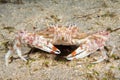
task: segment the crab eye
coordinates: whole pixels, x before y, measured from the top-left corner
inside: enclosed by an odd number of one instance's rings
[[[24,34],[26,32],[23,31],[19,31],[20,34]]]

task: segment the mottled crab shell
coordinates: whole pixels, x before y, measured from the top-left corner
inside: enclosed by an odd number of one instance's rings
[[[51,26],[49,27],[48,27],[44,29],[37,32],[37,34],[41,35],[42,36],[48,40],[50,42],[55,45],[77,45],[77,40],[81,39],[86,37],[88,35],[85,33],[81,33],[78,27],[74,26]]]

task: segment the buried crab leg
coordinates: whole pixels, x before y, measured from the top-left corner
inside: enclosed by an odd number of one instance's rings
[[[23,31],[21,32],[19,32],[15,39],[15,43],[14,46],[11,46],[8,51],[6,55],[5,56],[5,62],[7,66],[8,64],[8,59],[11,53],[14,52],[14,49],[18,55],[22,60],[27,61],[22,55],[21,48],[21,44],[27,44],[31,46],[42,50],[47,52],[56,54],[60,54],[60,50],[58,49],[48,41],[44,38],[41,36],[34,33],[30,33]]]

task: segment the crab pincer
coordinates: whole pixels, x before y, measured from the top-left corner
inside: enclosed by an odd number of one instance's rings
[[[102,58],[98,60],[95,62],[92,63],[97,63],[103,61],[105,59],[107,59],[106,51],[105,51],[104,47],[106,44],[106,42],[109,38],[109,33],[106,31],[102,31],[97,33],[96,33],[89,36],[83,39],[79,40],[78,41],[78,42],[80,46],[74,51],[66,57],[68,60],[79,59],[79,58],[83,58],[93,53],[99,49],[101,52]]]
[[[15,37],[15,40],[13,41],[15,41],[13,46],[8,47],[9,49],[6,55],[5,56],[5,64],[8,65],[8,60],[11,54],[12,53],[16,51],[16,52],[21,59],[25,61],[27,61],[22,55],[21,45],[24,44],[31,45],[29,46],[34,47],[42,50],[47,52],[56,54],[60,54],[60,50],[56,48],[53,44],[48,41],[42,36],[39,35],[35,33],[31,33],[26,31],[19,31]]]

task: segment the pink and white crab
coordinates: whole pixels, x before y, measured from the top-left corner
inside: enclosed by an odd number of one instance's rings
[[[100,62],[107,58],[106,53],[104,49],[105,44],[109,37],[109,33],[107,31],[103,31],[95,33],[90,35],[85,33],[80,33],[79,28],[74,25],[64,26],[57,26],[53,25],[45,29],[39,31],[33,32],[27,32],[26,30],[24,31],[19,31],[15,37],[15,41],[13,46],[10,46],[8,47],[9,49],[6,55],[5,56],[5,61],[6,65],[8,65],[10,54],[14,52],[15,51],[22,60],[27,61],[22,55],[21,48],[21,44],[27,44],[31,46],[42,50],[50,53],[59,54],[62,52],[53,45],[76,45],[80,46],[65,58],[68,60],[70,60],[82,58],[87,56],[99,49],[100,49],[102,54],[102,58],[95,62]]]

